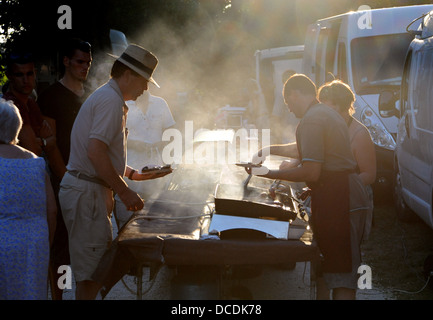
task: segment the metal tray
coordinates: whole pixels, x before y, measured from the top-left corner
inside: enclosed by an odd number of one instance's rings
[[[218,184],[215,191],[215,212],[218,214],[255,218],[270,219],[282,221],[288,221],[296,219],[297,213],[296,205],[288,198],[287,201],[282,202],[273,200],[273,199],[267,196],[266,190],[250,186],[245,187],[243,186]]]

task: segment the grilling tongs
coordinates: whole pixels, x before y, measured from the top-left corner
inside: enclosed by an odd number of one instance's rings
[[[250,162],[246,163],[236,163],[237,166],[241,166],[245,168],[256,168],[261,167],[261,164],[255,164],[253,163]],[[247,187],[252,177],[252,173],[250,173],[243,183],[244,188],[248,188]]]

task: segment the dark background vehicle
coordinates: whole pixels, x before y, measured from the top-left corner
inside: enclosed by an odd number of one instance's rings
[[[319,20],[309,26],[307,31],[304,54],[303,71],[319,86],[335,77],[349,84],[356,96],[355,107],[356,112],[354,116],[358,119],[367,127],[376,146],[377,164],[377,177],[374,185],[375,199],[385,197],[390,194],[393,178],[393,158],[398,119],[394,116],[388,117],[383,117],[379,114],[378,105],[379,92],[387,88],[399,88],[401,81],[401,77],[405,54],[413,36],[405,31],[409,23],[432,9],[432,5],[411,6],[387,8],[370,10],[367,5],[363,9]]]
[[[433,49],[432,41],[433,37],[433,10],[422,19],[422,26],[415,32],[416,36],[412,41],[407,51],[404,67],[401,89],[393,91],[388,90],[381,93],[380,100],[380,110],[383,116],[397,116],[399,120],[394,158],[395,174],[394,194],[396,210],[399,217],[407,220],[414,211],[427,225],[433,228],[433,165]]]

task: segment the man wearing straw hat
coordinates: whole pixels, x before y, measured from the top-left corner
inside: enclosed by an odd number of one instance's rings
[[[149,81],[159,87],[152,76],[158,62],[157,58],[150,52],[140,46],[131,44],[114,63],[111,70],[111,78],[107,83],[96,90],[83,104],[76,118],[71,135],[71,148],[67,171],[61,183],[59,198],[66,227],[68,231],[71,263],[76,283],[76,299],[94,299],[101,286],[92,279],[92,275],[96,268],[100,259],[112,242],[112,227],[110,218],[113,207],[113,193],[117,194],[127,209],[131,211],[141,210],[144,205],[142,198],[134,191],[129,188],[123,177],[125,176],[132,180],[146,180],[162,176],[153,174],[143,174],[126,165],[126,150],[127,130],[125,126],[128,109],[124,101],[137,99],[148,87]]]

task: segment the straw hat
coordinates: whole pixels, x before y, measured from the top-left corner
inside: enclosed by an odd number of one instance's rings
[[[130,44],[122,54],[120,57],[109,54],[111,56],[115,58],[120,62],[127,66],[154,84],[159,88],[160,87],[152,77],[152,75],[158,63],[156,56],[147,50],[140,46],[135,44]]]

